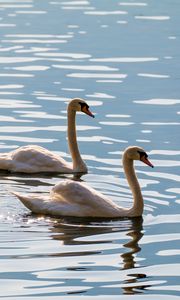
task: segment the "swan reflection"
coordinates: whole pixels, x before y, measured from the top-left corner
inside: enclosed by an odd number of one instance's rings
[[[141,292],[139,290],[145,289],[144,288],[150,286],[148,285],[139,285],[138,282],[142,280],[140,279],[146,278],[146,274],[139,273],[136,264],[136,254],[141,251],[141,247],[139,246],[139,242],[143,236],[143,222],[142,218],[140,218],[132,220],[132,228],[127,234],[127,236],[131,237],[131,240],[124,244],[125,249],[126,248],[127,252],[121,254],[121,256],[123,260],[123,265],[122,270],[137,268],[137,273],[131,274],[128,275],[129,279],[124,280],[124,284],[122,288],[124,294],[136,294]]]
[[[124,243],[122,249],[116,249],[121,252],[124,247],[125,252],[120,254],[122,267],[119,270],[120,273],[126,271],[126,276],[122,276],[127,278],[119,282],[116,277],[112,279],[104,285],[104,274],[101,279],[98,275],[98,281],[95,285],[90,279],[91,288],[97,294],[99,289],[105,288],[105,291],[120,286],[124,294],[136,294],[141,293],[143,289],[150,286],[149,284],[141,283],[141,280],[146,278],[146,274],[138,272],[137,261],[136,254],[141,251],[141,247],[138,245],[143,235],[143,220],[141,217],[130,220],[123,219],[112,223],[111,221],[98,222],[100,221],[93,222],[87,219],[82,224],[77,217],[76,222],[73,218],[63,219],[60,221],[62,222],[55,224],[51,230],[53,233],[52,238],[61,242],[65,245],[76,245],[79,250],[77,255],[86,256],[103,255],[106,251],[106,247],[103,251],[93,250],[79,252],[83,245],[92,246],[94,244],[95,249],[97,244],[109,244],[113,245],[113,240],[107,239],[115,232],[120,234],[120,244],[121,242],[121,234],[124,233],[126,238],[130,239],[129,241]],[[69,267],[66,270],[79,272],[83,271],[92,272],[97,269],[97,273],[101,267],[103,271],[103,266],[97,263],[88,263]],[[132,273],[132,269],[137,270],[137,272]],[[71,253],[72,257],[77,254]],[[129,275],[127,270],[131,270]],[[108,254],[111,255],[111,249]],[[96,256],[93,261],[96,262]],[[102,238],[104,234],[106,238]],[[100,257],[98,261],[102,261]],[[80,294],[77,290],[76,294]],[[114,252],[112,246],[112,253]],[[92,294],[88,291],[85,292]],[[121,279],[121,273],[119,277]],[[89,281],[87,278],[85,281]]]

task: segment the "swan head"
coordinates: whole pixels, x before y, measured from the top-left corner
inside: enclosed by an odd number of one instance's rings
[[[78,98],[71,100],[71,102],[69,104],[69,108],[74,111],[82,112],[94,118],[95,117],[91,111],[90,112],[89,106],[84,100],[80,98]]]
[[[139,160],[151,167],[153,168],[154,167],[150,161],[149,162],[148,156],[146,152],[143,148],[135,146],[130,146],[132,147],[128,147],[125,151],[124,154],[128,159],[133,160]]]

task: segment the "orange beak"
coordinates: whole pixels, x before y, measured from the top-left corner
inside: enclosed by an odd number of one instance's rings
[[[141,161],[145,163],[147,165],[153,168],[154,167],[150,161],[149,161],[147,157],[143,156],[141,157]]]
[[[95,118],[95,117],[89,109],[85,106],[82,108],[82,112],[83,112],[88,115],[94,118]]]

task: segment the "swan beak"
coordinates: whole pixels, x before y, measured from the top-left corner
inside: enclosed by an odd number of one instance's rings
[[[85,106],[82,108],[82,112],[83,112],[88,115],[94,118],[96,117],[92,114],[92,112],[88,109],[89,108]]]
[[[153,168],[154,168],[154,167],[150,161],[149,161],[147,157],[143,156],[141,157],[141,161],[145,163],[147,165]]]

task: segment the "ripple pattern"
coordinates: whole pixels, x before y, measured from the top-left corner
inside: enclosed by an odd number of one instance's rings
[[[124,148],[130,145],[137,145],[145,148],[155,166],[155,170],[150,170],[139,162],[136,163],[136,170],[143,193],[145,204],[143,219],[131,219],[111,220],[64,218],[60,219],[31,215],[27,209],[21,205],[12,193],[14,191],[29,193],[48,193],[52,186],[67,176],[62,176],[10,174],[4,171],[0,175],[1,194],[0,209],[0,299],[44,300],[48,299],[79,300],[81,296],[86,300],[130,300],[138,300],[142,298],[146,300],[174,300],[179,299],[180,268],[179,263],[180,220],[179,207],[180,203],[179,176],[180,157],[179,144],[180,137],[179,78],[179,1],[114,1],[74,0],[70,1],[54,0],[0,0],[0,152],[6,152],[28,144],[38,144],[70,160],[66,137],[67,123],[66,107],[71,98],[79,97],[86,99],[96,117],[92,121],[79,114],[77,120],[77,133],[80,150],[88,166],[89,173],[81,178],[94,188],[110,197],[118,204],[128,208],[132,202],[132,197],[123,172],[122,163],[122,155]]]

